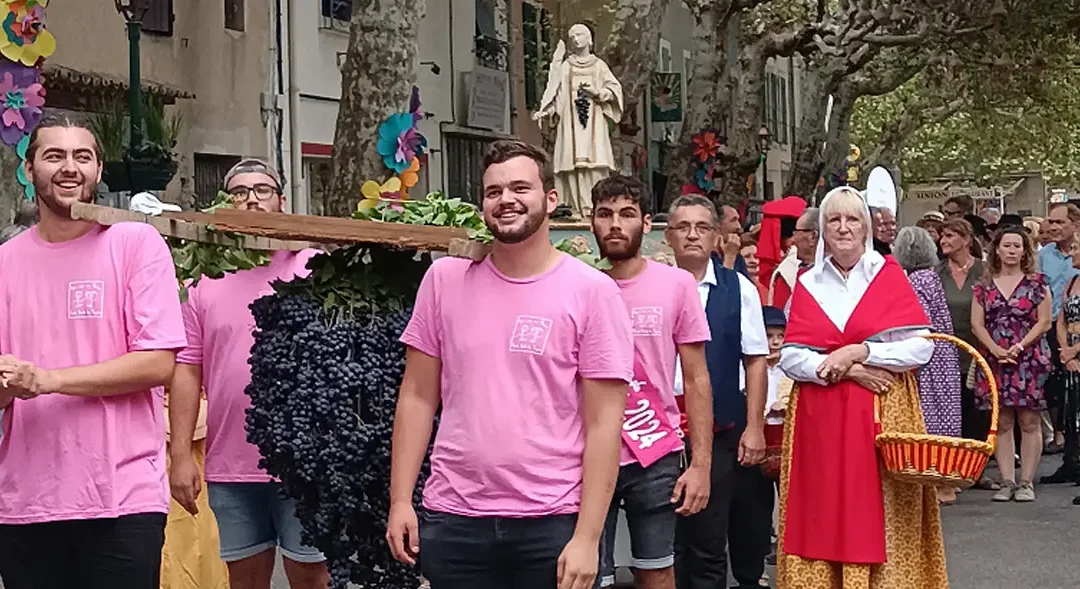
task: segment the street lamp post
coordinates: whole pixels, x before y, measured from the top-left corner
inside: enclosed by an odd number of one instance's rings
[[[763,125],[758,132],[758,139],[760,167],[760,187],[759,200],[764,202],[766,197],[765,188],[767,169],[767,160],[771,137],[771,133],[767,127]]]
[[[148,9],[148,0],[114,0],[116,10],[123,16],[126,22],[129,42],[129,98],[130,138],[128,151],[130,157],[138,153],[143,141],[143,101],[141,91],[140,51],[140,42],[142,22]]]

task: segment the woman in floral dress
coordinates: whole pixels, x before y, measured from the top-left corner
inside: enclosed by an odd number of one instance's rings
[[[956,437],[961,436],[961,379],[958,350],[953,344],[937,341],[931,361],[919,370],[917,378],[921,409],[928,434]],[[948,304],[942,282],[936,270],[937,262],[937,246],[928,230],[917,227],[905,227],[898,234],[892,246],[893,255],[902,268],[908,272],[908,279],[930,321],[935,332],[953,335],[953,327]],[[945,504],[952,504],[957,500],[955,488],[938,488],[938,501]]]
[[[999,230],[989,248],[988,277],[975,286],[972,309],[972,330],[984,349],[998,385],[1001,408],[996,455],[1002,478],[1002,487],[993,497],[993,501],[1033,501],[1035,496],[1032,482],[1041,456],[1042,446],[1040,412],[1046,408],[1043,386],[1052,369],[1048,345],[1043,337],[1051,328],[1051,296],[1045,277],[1036,271],[1035,245],[1023,228],[1010,226]],[[976,404],[981,409],[990,408],[989,385],[981,371],[976,375]],[[1021,472],[1018,486],[1015,475],[1015,446],[1013,430],[1018,423],[1021,430]]]

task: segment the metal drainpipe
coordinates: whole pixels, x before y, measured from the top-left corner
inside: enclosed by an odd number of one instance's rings
[[[293,212],[304,214],[310,214],[309,199],[303,184],[303,162],[298,130],[299,108],[299,89],[296,82],[295,66],[297,62],[296,49],[296,42],[300,35],[295,19],[293,18],[296,0],[287,0],[288,62],[288,86],[290,153],[290,175],[289,179],[290,191],[294,201]]]

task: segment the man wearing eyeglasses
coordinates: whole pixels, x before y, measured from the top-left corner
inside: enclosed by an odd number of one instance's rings
[[[974,209],[974,202],[969,196],[963,195],[959,195],[948,198],[941,207],[941,212],[944,216],[944,221],[950,221],[956,219],[963,219],[965,215],[972,214]]]
[[[674,253],[677,265],[693,275],[698,286],[699,302],[705,310],[711,338],[705,345],[706,363],[713,395],[713,443],[710,470],[711,495],[705,509],[696,514],[680,518],[677,525],[675,570],[677,589],[713,589],[727,586],[729,552],[732,574],[741,587],[756,587],[764,572],[764,559],[769,550],[772,486],[757,466],[764,456],[765,444],[763,432],[767,383],[768,344],[758,290],[746,276],[725,267],[711,245],[717,239],[720,216],[711,200],[701,195],[683,195],[671,204],[665,236]],[[675,395],[683,394],[682,376],[676,363]]]
[[[195,515],[202,479],[191,445],[199,410],[201,390],[207,393],[205,478],[208,484],[209,503],[220,527],[220,557],[227,563],[232,587],[269,589],[278,545],[281,549],[286,575],[293,589],[325,589],[330,581],[323,554],[300,541],[301,525],[295,515],[295,503],[281,493],[281,484],[259,467],[260,451],[246,440],[245,411],[252,405],[244,390],[250,382],[249,351],[253,343],[254,320],[248,307],[254,300],[273,292],[271,282],[307,275],[306,262],[319,252],[307,250],[300,252],[275,251],[270,265],[227,275],[217,280],[205,279],[189,290],[183,313],[188,346],[177,355],[177,366],[171,387],[169,409],[172,435],[170,477],[172,497],[189,512]],[[224,187],[236,209],[277,213],[284,211],[285,199],[279,174],[260,160],[244,160],[225,174]]]

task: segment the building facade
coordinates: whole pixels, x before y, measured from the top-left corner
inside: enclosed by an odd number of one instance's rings
[[[200,2],[196,0],[149,0],[140,47],[143,92],[166,105],[166,112],[182,117],[177,148],[180,169],[166,193],[168,198],[188,204],[203,204],[213,199],[225,171],[244,156],[268,156],[268,113],[262,108],[272,65],[270,0],[225,0],[221,2]],[[91,122],[95,116],[127,104],[129,51],[124,18],[107,2],[51,3],[47,23],[57,40],[57,51],[45,63],[44,72],[48,109],[65,111]]]
[[[603,11],[562,10],[565,3],[536,0],[428,0],[426,16],[419,21],[418,83],[426,117],[418,124],[430,147],[415,194],[437,190],[472,201],[479,195],[482,153],[491,140],[513,136],[536,143],[544,141],[541,130],[530,118],[544,90],[546,59],[555,42],[554,32],[582,20],[597,30],[596,46],[602,46],[607,16]],[[304,0],[279,0],[286,4],[281,16],[286,32],[282,46],[286,56],[284,93],[278,97],[285,139],[281,146],[296,211],[318,213],[331,175],[330,159],[340,93],[340,68],[348,40],[348,20],[353,0],[320,0],[320,11],[309,10]],[[770,62],[763,124],[769,127],[774,140],[767,156],[765,181],[758,180],[758,194],[763,198],[777,197],[787,177],[797,118],[798,64],[787,59]],[[623,172],[638,175],[654,185],[662,168],[663,145],[679,138],[681,123],[650,121],[647,95],[639,98],[637,112],[628,113],[622,131]],[[692,17],[681,3],[670,4],[662,26],[657,72],[680,72],[683,88],[688,81]],[[729,43],[738,42],[734,28]]]
[[[426,16],[419,21],[418,74],[416,82],[426,117],[417,125],[428,141],[429,150],[415,194],[438,190],[468,198],[479,193],[480,160],[487,144],[496,139],[514,136],[511,121],[511,65],[509,35],[511,10],[500,0],[428,0]],[[287,2],[285,50],[288,56],[285,72],[287,92],[280,99],[286,139],[283,146],[294,205],[297,212],[321,213],[321,202],[330,180],[330,162],[341,84],[340,69],[348,41],[348,17],[352,10],[352,0],[320,0],[320,10],[309,10],[305,0],[282,0]]]

